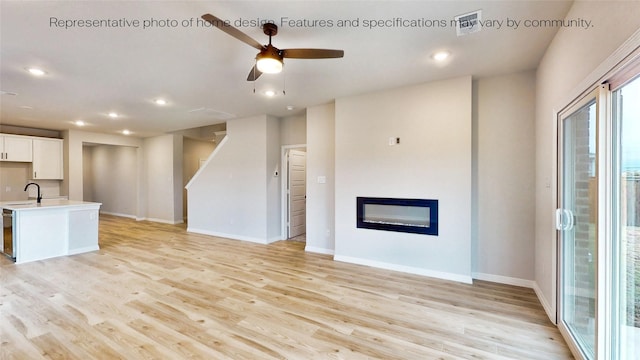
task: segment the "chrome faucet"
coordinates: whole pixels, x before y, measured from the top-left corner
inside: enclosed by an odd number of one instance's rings
[[[31,182],[32,183],[29,183],[25,186],[24,191],[28,191],[27,190],[30,185],[35,185],[37,188],[37,203],[41,203],[42,197],[40,190],[40,188],[39,184]]]

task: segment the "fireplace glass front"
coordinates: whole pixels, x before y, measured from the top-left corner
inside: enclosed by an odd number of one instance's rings
[[[438,200],[418,199],[386,198],[357,197],[357,227],[362,228],[392,231],[436,235],[438,234]]]

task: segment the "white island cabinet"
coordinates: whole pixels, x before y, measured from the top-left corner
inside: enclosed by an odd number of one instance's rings
[[[15,250],[16,264],[81,253],[98,250],[98,228],[100,203],[64,200],[60,199],[43,199],[41,205],[33,201],[16,201],[0,202],[0,208],[13,211],[13,235]]]

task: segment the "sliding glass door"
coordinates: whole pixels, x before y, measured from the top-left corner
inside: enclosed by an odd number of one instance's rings
[[[612,350],[616,359],[640,359],[640,77],[613,92],[613,162],[613,235],[613,249],[612,262],[613,268],[612,295]]]
[[[559,174],[560,180],[558,208],[556,212],[556,224],[559,236],[559,263],[560,267],[559,280],[559,327],[566,337],[570,338],[585,358],[593,359],[596,351],[597,307],[598,221],[598,172],[597,131],[598,119],[597,98],[595,94],[588,97],[561,116],[559,130],[560,135]]]
[[[640,359],[640,59],[633,66],[629,66],[605,83],[560,114],[558,124],[558,207],[556,211],[556,225],[558,237],[558,327],[578,359]]]

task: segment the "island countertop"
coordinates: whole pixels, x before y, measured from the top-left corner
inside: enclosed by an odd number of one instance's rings
[[[44,209],[51,209],[65,207],[76,207],[80,208],[95,207],[99,207],[102,203],[79,201],[60,199],[43,199],[39,205],[35,200],[9,201],[0,202],[0,208],[5,209],[19,211],[30,211]]]
[[[99,210],[102,203],[67,200],[63,199],[43,199],[40,204],[33,200],[11,201],[0,202],[0,208],[11,213],[11,241],[13,245],[12,254],[8,254],[18,264],[29,262],[99,250],[98,238],[99,226]],[[4,228],[2,241],[4,242],[4,234],[10,228]]]

